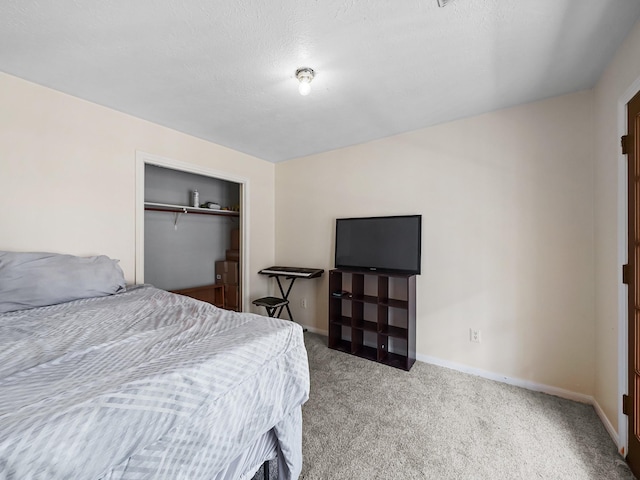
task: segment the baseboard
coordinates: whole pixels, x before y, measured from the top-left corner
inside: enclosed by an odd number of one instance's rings
[[[592,405],[596,413],[600,419],[608,433],[620,451],[621,445],[619,435],[598,403],[593,396],[575,392],[568,390],[548,385],[499,374],[492,372],[426,355],[416,354],[416,360],[469,374],[523,388],[533,391],[540,392],[583,403]],[[329,335],[327,331],[315,327],[302,325],[310,332],[326,336]]]
[[[571,391],[564,389],[517,378],[507,376],[465,365],[456,363],[425,355],[418,354],[415,358],[419,361],[447,368],[496,381],[516,386],[530,390],[540,392],[583,403],[592,405],[596,413],[600,419],[608,433],[620,451],[621,445],[619,436],[597,401],[592,396]]]
[[[612,439],[618,448],[618,452],[622,454],[621,449],[623,446],[619,436],[606,415],[598,403],[594,398],[592,404],[598,416]]]
[[[319,329],[315,327],[305,325],[301,324],[302,327],[313,333],[318,334],[325,336],[328,336],[328,331],[326,330]]]
[[[524,388],[529,390],[536,391],[583,403],[591,404],[595,406],[596,402],[592,396],[571,391],[547,385],[507,376],[484,370],[426,355],[416,354],[416,360],[473,375]],[[327,336],[328,331],[309,326],[301,325],[306,328],[311,332]],[[603,416],[605,415],[600,408]]]
[[[551,386],[517,378],[507,376],[465,365],[456,363],[425,355],[417,354],[416,359],[422,362],[432,364],[496,381],[524,388],[530,390],[545,393],[567,399],[589,404],[593,404],[594,400],[592,396],[571,391]]]

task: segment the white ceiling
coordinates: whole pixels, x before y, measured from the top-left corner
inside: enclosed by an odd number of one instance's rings
[[[70,94],[274,162],[330,150],[489,111],[593,87],[615,51],[640,16],[640,0],[451,0],[445,8],[438,8],[436,0],[134,0],[4,0],[0,5],[0,70]],[[299,96],[294,70],[305,65],[317,71],[309,97]]]

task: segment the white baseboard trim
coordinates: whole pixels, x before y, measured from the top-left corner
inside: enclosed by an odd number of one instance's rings
[[[567,399],[589,404],[593,404],[594,400],[592,396],[571,391],[551,386],[517,378],[511,377],[465,365],[452,362],[429,356],[419,354],[415,357],[419,361],[436,365],[485,378],[539,392],[545,393]]]
[[[620,454],[622,449],[623,445],[620,440],[620,437],[616,431],[600,406],[597,401],[593,399],[592,405],[598,416],[612,439],[616,445]]]
[[[575,401],[592,405],[596,413],[619,450],[621,447],[618,434],[600,406],[593,396],[575,392],[560,388],[517,378],[507,376],[465,365],[456,363],[425,355],[417,354],[415,358],[419,361],[447,368],[496,381],[516,386],[530,390],[544,393]]]
[[[600,406],[593,396],[575,392],[560,388],[504,375],[465,365],[440,359],[432,356],[417,354],[416,360],[427,363],[496,381],[523,388],[533,391],[540,392],[559,397],[591,405],[600,419],[608,433],[620,451],[621,445],[619,436],[609,420]],[[319,328],[302,325],[310,332],[326,336],[329,335],[327,331]]]
[[[318,334],[325,336],[328,336],[328,331],[326,330],[318,329],[318,328],[305,325],[301,324],[302,327],[313,333]]]

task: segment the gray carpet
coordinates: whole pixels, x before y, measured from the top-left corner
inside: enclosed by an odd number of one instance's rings
[[[346,479],[432,479],[437,480],[512,479],[634,479],[591,406],[570,401],[419,362],[408,373],[326,348],[326,337],[305,333],[305,339],[309,356],[311,376],[311,395],[303,410],[303,444],[304,464],[300,479],[311,480]],[[276,479],[276,464],[271,462],[271,478]],[[259,471],[255,479],[263,479]]]

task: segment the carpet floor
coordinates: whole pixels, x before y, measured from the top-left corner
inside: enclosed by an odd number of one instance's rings
[[[311,377],[310,399],[303,407],[303,480],[358,479],[508,480],[521,479],[539,479],[630,480],[634,478],[596,414],[591,406],[419,362],[409,373],[329,349],[323,336],[305,332]],[[271,462],[271,479],[277,478],[277,462]],[[263,479],[261,470],[254,478]]]

